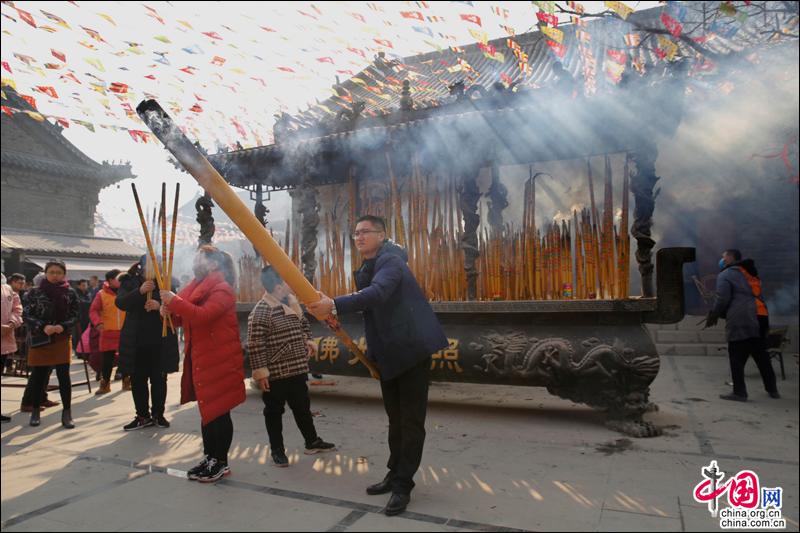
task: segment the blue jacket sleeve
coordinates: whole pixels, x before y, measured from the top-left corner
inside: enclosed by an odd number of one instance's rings
[[[731,301],[733,289],[732,282],[729,278],[730,274],[726,271],[717,277],[716,286],[716,297],[714,307],[712,313],[717,316],[724,318]]]
[[[369,286],[355,293],[349,295],[338,297],[334,299],[337,311],[341,315],[371,309],[383,303],[394,293],[403,278],[403,259],[394,255],[388,255],[379,267],[376,263],[376,270],[373,278]]]

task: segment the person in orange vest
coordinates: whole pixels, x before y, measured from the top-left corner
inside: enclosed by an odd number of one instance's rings
[[[103,355],[101,379],[101,383],[95,395],[102,395],[110,392],[110,383],[114,360],[119,348],[120,333],[125,319],[125,313],[116,306],[115,301],[120,284],[117,276],[121,273],[117,268],[105,273],[105,282],[102,289],[97,293],[90,307],[90,320],[100,333],[100,350]],[[123,383],[123,390],[129,390],[129,378],[125,377]]]
[[[734,388],[733,393],[720,395],[721,399],[737,401],[747,401],[747,393],[744,376],[744,368],[748,358],[752,356],[760,372],[764,386],[769,396],[776,399],[780,398],[777,388],[775,374],[768,354],[766,341],[769,330],[768,310],[762,294],[761,282],[754,261],[750,259],[742,260],[741,252],[736,249],[729,249],[724,251],[720,263],[721,272],[717,278],[715,303],[706,320],[706,327],[714,326],[719,318],[725,318],[730,365]]]

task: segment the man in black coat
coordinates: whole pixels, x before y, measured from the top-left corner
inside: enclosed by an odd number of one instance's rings
[[[125,375],[131,375],[132,393],[136,410],[136,416],[132,422],[124,426],[123,430],[130,431],[155,425],[159,427],[169,427],[169,423],[164,416],[167,388],[167,374],[177,372],[179,363],[179,349],[176,335],[168,328],[166,337],[162,337],[162,325],[160,313],[160,297],[158,289],[153,281],[144,279],[144,267],[147,256],[143,256],[138,264],[133,265],[129,271],[120,277],[120,286],[115,302],[117,307],[126,312],[125,320],[120,334],[119,353],[119,369]],[[152,291],[151,298],[147,300],[147,293]],[[148,392],[148,379],[151,387]],[[152,396],[152,408],[149,406]]]
[[[432,354],[448,346],[448,341],[432,309],[407,264],[407,254],[401,247],[386,239],[385,222],[379,217],[367,215],[358,219],[353,237],[357,248],[364,260],[362,266],[354,275],[358,292],[332,300],[320,292],[321,300],[307,305],[309,311],[321,320],[330,315],[363,312],[368,357],[376,363],[380,371],[382,395],[389,420],[389,436],[390,457],[387,466],[389,471],[382,482],[367,487],[367,493],[372,495],[393,493],[384,511],[388,515],[399,514],[406,509],[414,484],[413,477],[420,465],[424,443],[429,378]]]

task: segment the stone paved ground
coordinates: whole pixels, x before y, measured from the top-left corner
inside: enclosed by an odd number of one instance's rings
[[[746,467],[759,473],[762,484],[784,488],[783,512],[789,530],[798,530],[798,377],[796,360],[787,361],[787,379],[778,383],[784,398],[772,401],[762,390],[752,361],[747,368],[751,402],[742,404],[719,401],[718,394],[726,391],[727,363],[724,357],[665,356],[653,389],[653,398],[661,408],[647,417],[666,428],[664,437],[642,440],[628,438],[604,428],[602,414],[551,396],[537,388],[443,384],[432,384],[426,448],[409,511],[391,519],[379,513],[388,498],[366,496],[364,487],[384,476],[386,422],[376,382],[361,378],[325,377],[336,385],[312,386],[312,405],[319,434],[339,445],[338,452],[315,456],[302,455],[302,438],[287,413],[284,430],[292,467],[280,470],[271,466],[259,395],[249,390],[247,402],[234,411],[235,432],[231,455],[232,476],[213,486],[201,485],[181,477],[200,457],[199,417],[195,405],[178,406],[179,378],[171,376],[167,413],[173,427],[125,433],[120,428],[132,418],[132,398],[115,384],[113,393],[97,399],[84,388],[74,388],[75,431],[62,430],[59,408],[45,410],[40,428],[31,428],[18,410],[22,388],[2,388],[2,413],[13,415],[12,422],[2,425],[2,531],[157,530],[225,531],[229,530],[434,531],[487,529],[685,531],[720,529],[703,504],[694,503],[691,490],[700,480],[700,468],[714,458],[729,476]],[[84,371],[77,363],[72,367],[76,380]],[[22,381],[3,377],[3,384]]]

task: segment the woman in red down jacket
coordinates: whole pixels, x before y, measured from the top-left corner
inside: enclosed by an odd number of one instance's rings
[[[176,327],[180,325],[184,330],[185,346],[184,368],[181,381],[181,404],[197,400],[201,415],[204,452],[205,458],[187,473],[189,479],[204,482],[214,482],[231,473],[226,458],[232,442],[233,428],[230,411],[245,400],[243,357],[238,321],[236,316],[235,271],[231,256],[210,245],[201,246],[195,257],[193,267],[195,278],[176,295],[163,289],[160,293],[166,308],[162,307],[162,313],[170,314]]]

